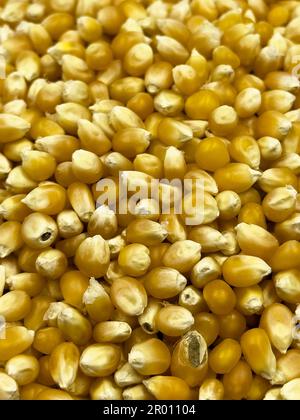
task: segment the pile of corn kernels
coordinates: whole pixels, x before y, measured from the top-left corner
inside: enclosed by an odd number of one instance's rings
[[[0,0],[0,215],[0,399],[67,400],[81,399],[104,400],[190,399],[211,400],[287,400],[300,399],[300,335],[297,328],[300,317],[300,180],[300,1],[243,0]],[[140,198],[126,213],[119,212],[120,201],[129,201],[137,184],[148,188],[153,180],[160,180],[158,198]],[[171,180],[193,181],[183,213],[174,212],[177,190]],[[188,218],[195,209],[193,204],[199,191],[203,198],[200,223],[188,224]],[[116,197],[125,178],[129,194],[125,200],[122,196],[113,210],[108,199]],[[170,199],[170,212],[162,212],[162,205]],[[99,188],[100,180],[109,187]]]

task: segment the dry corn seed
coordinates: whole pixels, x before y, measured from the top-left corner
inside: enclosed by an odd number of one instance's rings
[[[300,280],[300,89],[299,75],[300,3],[293,0],[150,0],[0,0],[1,39],[0,135],[0,400],[173,400],[300,400],[300,347],[299,324]]]

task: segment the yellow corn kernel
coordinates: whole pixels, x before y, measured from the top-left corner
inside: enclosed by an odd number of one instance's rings
[[[249,391],[252,383],[252,374],[251,369],[246,362],[241,360],[234,367],[231,371],[225,374],[223,378],[223,382],[225,394],[225,399],[238,400],[245,398]]]
[[[114,281],[111,287],[111,298],[113,303],[116,308],[122,311],[126,314],[132,316],[137,316],[142,314],[147,305],[147,296],[146,291],[142,283],[135,279],[131,277],[121,277]]]
[[[157,375],[143,381],[143,383],[148,391],[158,400],[163,400],[167,399],[172,400],[188,400],[192,398],[191,391],[185,381],[179,378],[171,376],[163,376]]]
[[[41,353],[48,355],[53,351],[55,347],[64,342],[64,338],[63,334],[61,330],[55,327],[47,327],[38,330],[35,335],[33,343],[33,348],[40,352]]]
[[[31,307],[30,311],[24,319],[24,324],[26,328],[36,331],[41,328],[46,326],[46,322],[44,319],[45,314],[48,309],[50,304],[53,302],[53,298],[48,296],[38,295],[31,300]]]
[[[19,222],[15,221],[8,221],[0,224],[0,255],[2,259],[21,248],[23,244],[23,240],[21,232],[22,227]]]
[[[29,273],[23,272],[25,273],[20,273],[9,276],[6,280],[6,284],[9,286],[10,290],[17,290],[26,292],[31,298],[39,294],[43,289],[45,285],[45,279],[37,273]]]
[[[56,240],[58,233],[57,225],[54,220],[50,216],[40,213],[32,213],[25,218],[22,227],[21,231],[22,237],[26,245],[28,245],[30,248],[39,249],[45,248],[49,246]]]
[[[212,379],[209,378],[204,380],[200,387],[199,392],[199,400],[223,400],[224,394],[224,387],[221,381],[217,379],[211,378]]]
[[[122,394],[124,400],[150,400],[154,399],[153,395],[151,395],[143,384],[139,384],[125,389]]]
[[[267,226],[265,216],[261,205],[257,203],[253,202],[248,202],[242,207],[238,216],[238,222],[241,223],[252,224],[257,225],[261,227],[266,230]]]
[[[126,240],[131,243],[140,243],[146,246],[157,245],[162,242],[167,236],[167,232],[163,226],[156,222],[150,220],[144,219],[138,219],[131,222],[128,226],[126,230]]]
[[[277,359],[277,368],[275,376],[273,378],[272,383],[277,384],[284,384],[298,377],[299,377],[299,358],[300,354],[299,350],[295,349],[291,349]]]
[[[0,297],[0,314],[4,317],[7,322],[13,322],[18,321],[24,318],[29,312],[31,308],[31,301],[29,295],[25,291],[19,290],[14,290],[7,293]]]
[[[271,273],[271,267],[266,263],[261,258],[252,256],[244,255],[235,255],[229,257],[224,263],[222,267],[223,275],[224,279],[231,285],[237,287],[245,287],[252,286],[260,282],[262,278]]]
[[[223,235],[216,229],[212,227],[208,226],[201,226],[192,228],[188,236],[189,239],[198,243],[201,245],[201,251],[205,253],[215,252],[222,249],[226,246],[226,241]]]
[[[280,112],[271,110],[272,111],[266,111],[260,115],[257,121],[256,128],[257,136],[260,137],[268,136],[277,138],[277,139],[281,140],[288,134],[292,127],[292,123]]]
[[[22,202],[26,195],[24,194],[16,194],[3,200],[0,206],[0,213],[3,217],[5,219],[8,221],[22,222],[31,212],[29,208]]]
[[[85,57],[86,63],[90,69],[98,71],[107,69],[107,68],[111,63],[113,59],[112,51],[111,50],[110,45],[106,42],[102,40],[98,40],[92,43],[87,47]]]
[[[293,327],[292,312],[285,306],[279,303],[274,303],[265,308],[260,319],[260,328],[262,328],[266,331],[273,346],[282,353],[286,353],[291,344],[293,339],[292,334]]]
[[[156,317],[157,327],[162,333],[169,336],[174,337],[180,336],[189,330],[194,323],[194,319],[191,313],[186,309],[180,306],[176,305],[168,305],[160,309]]]
[[[196,314],[194,320],[195,318],[194,328],[204,338],[207,345],[208,346],[209,346],[215,341],[219,334],[219,325],[217,317],[214,314],[206,312],[201,312],[197,314]]]
[[[201,245],[196,242],[189,240],[184,240],[182,241],[178,241],[173,244],[168,248],[163,257],[162,261],[165,266],[173,268],[177,270],[181,273],[184,273],[188,271],[200,260],[201,254]]]
[[[94,380],[91,386],[89,391],[91,399],[94,400],[121,400],[122,398],[122,389],[118,386],[116,384],[112,377],[107,377],[105,378],[101,378]]]
[[[75,259],[75,263],[82,273],[88,276],[99,277],[103,276],[108,268],[109,262],[109,257],[110,253],[109,248],[106,242],[99,234],[95,236],[90,238],[86,238],[79,246],[76,251]],[[95,254],[95,249],[97,249],[97,254]]]
[[[61,276],[66,270],[68,264],[66,256],[62,252],[58,250],[49,248],[50,249],[43,250],[39,255],[36,260],[36,269],[39,274],[49,279],[55,279]]]
[[[122,366],[115,372],[114,377],[115,382],[118,386],[122,388],[133,385],[137,384],[141,384],[144,378],[144,376],[140,374],[127,362]]]
[[[244,89],[239,92],[235,100],[235,107],[237,114],[240,118],[248,118],[252,116],[257,113],[261,106],[262,98],[261,93],[259,89],[253,87],[249,87]]]
[[[275,252],[269,262],[272,268],[272,271],[275,272],[297,268],[299,265],[299,261],[300,245],[298,241],[293,240],[289,240],[282,244]]]
[[[244,287],[235,289],[235,292],[237,299],[236,307],[239,312],[246,316],[260,313],[263,308],[263,293],[261,288],[257,284],[252,286]]]
[[[54,157],[50,154],[46,152],[30,150],[31,151],[25,151],[22,155],[22,166],[24,170],[32,180],[36,181],[44,181],[52,177],[54,173],[56,167],[56,163]]]
[[[223,374],[228,373],[234,368],[240,359],[241,355],[241,348],[238,342],[232,339],[227,338],[222,341],[209,353],[208,360],[209,365],[213,371],[219,374]]]
[[[25,152],[33,149],[33,143],[29,140],[25,138],[19,140],[8,143],[6,143],[3,147],[3,154],[10,160],[16,162],[20,162],[22,159],[22,154]]]
[[[3,400],[19,400],[19,391],[18,384],[15,380],[14,378],[3,372],[0,372],[0,399]]]
[[[66,103],[62,104],[56,106],[56,115],[57,121],[68,133],[73,134],[77,134],[78,124],[78,119],[85,119],[90,120],[90,113],[84,106],[77,103],[71,102]]]
[[[1,360],[6,361],[28,349],[31,345],[34,339],[34,332],[22,326],[7,326],[4,331],[5,335],[3,339],[1,336],[0,345],[0,354]]]
[[[294,213],[296,206],[296,201],[297,191],[293,187],[288,185],[289,186],[275,188],[266,195],[262,203],[262,207],[265,215],[267,219],[273,222],[278,223],[282,222]]]
[[[73,400],[73,398],[66,392],[61,390],[50,388],[48,388],[38,393],[37,398],[37,400]]]
[[[241,249],[245,254],[254,256],[259,257],[265,260],[269,259],[277,249],[279,245],[277,239],[270,233],[266,230],[259,226],[254,224],[240,223],[236,226],[237,240]]]
[[[162,307],[163,306],[162,302],[159,301],[155,299],[150,298],[148,302],[147,306],[142,314],[138,317],[138,321],[140,325],[146,333],[150,334],[154,334],[159,331],[158,330],[156,321],[156,317],[159,311]]]
[[[280,393],[281,399],[286,400],[297,400],[299,399],[300,391],[300,382],[298,378],[297,378],[288,382],[280,389]]]
[[[230,106],[226,105],[221,105],[213,110],[210,115],[209,120],[210,128],[213,134],[217,136],[224,136],[232,132],[236,127],[238,123],[238,117],[236,112],[234,108]]]
[[[204,300],[202,292],[196,289],[196,288],[192,286],[188,286],[180,293],[178,302],[180,306],[181,306],[189,310],[193,315],[203,310],[207,310],[207,306],[205,300]]]
[[[88,288],[84,292],[82,300],[85,306],[85,308],[91,319],[97,322],[106,321],[111,317],[113,310],[113,306],[110,297],[102,285],[92,277],[90,280]]]
[[[208,358],[206,342],[199,332],[194,330],[186,333],[176,345],[172,354],[171,367],[171,371],[173,375],[182,379],[191,387],[195,387],[201,383],[207,372],[208,364],[207,362]]]
[[[96,342],[101,343],[112,343],[117,344],[127,340],[130,337],[132,330],[129,324],[125,322],[117,321],[104,321],[95,325],[93,332],[93,337]]]
[[[254,169],[258,169],[260,165],[260,150],[255,139],[249,136],[240,136],[232,139],[228,147],[228,150],[230,154],[231,158],[238,162],[247,164]]]
[[[273,353],[269,339],[266,333],[263,329],[259,328],[253,328],[244,333],[241,338],[241,346],[243,354],[247,362],[255,373],[265,378],[270,380],[274,376],[276,369],[276,359]]]
[[[121,351],[119,347],[115,345],[111,344],[93,344],[85,348],[81,355],[80,360],[80,367],[83,372],[88,376],[95,377],[103,376],[107,376],[115,372],[118,366],[120,359],[121,355]]]
[[[78,348],[72,343],[65,342],[58,345],[54,349],[51,353],[49,360],[49,370],[52,377],[56,384],[58,384],[61,389],[69,389],[74,382],[76,378],[77,372],[79,366],[79,362],[80,354]]]
[[[239,340],[240,337],[246,329],[246,319],[241,313],[234,309],[229,314],[223,315],[218,316],[219,330],[219,334],[222,339],[228,338]]]
[[[72,169],[73,173],[78,180],[84,183],[89,184],[96,182],[103,176],[103,165],[100,159],[95,153],[81,149],[74,151],[72,158]]]
[[[164,116],[169,117],[173,117],[179,114],[183,110],[184,106],[184,101],[182,96],[171,90],[162,90],[155,96],[154,101],[154,106],[155,110],[159,112]]]
[[[299,279],[300,271],[297,269],[287,269],[277,273],[274,277],[274,283],[277,295],[286,302],[295,304],[298,303],[299,296],[300,290],[300,277]]]
[[[155,338],[150,338],[150,339],[139,344],[134,345],[131,349],[128,358],[129,364],[139,373],[143,375],[157,375],[162,373],[166,371],[170,365],[171,360],[171,356],[168,347],[162,341]]]
[[[246,164],[242,163],[230,163],[220,168],[215,171],[214,178],[218,186],[219,191],[230,190],[241,193],[249,189],[257,180],[261,176],[260,172],[252,169]]]
[[[31,179],[23,169],[22,166],[16,166],[11,170],[6,179],[6,185],[8,189],[14,193],[19,194],[17,193],[23,194],[27,193],[33,189],[37,186],[37,183]]]
[[[230,159],[226,144],[221,138],[215,137],[211,137],[201,141],[196,149],[195,160],[198,166],[202,169],[210,171],[214,171],[225,166],[225,165],[229,163]]]
[[[216,195],[216,199],[220,213],[220,218],[224,220],[230,220],[237,216],[241,208],[241,201],[239,196],[236,192],[232,191],[226,191],[226,190]]]
[[[101,128],[95,124],[89,121],[81,118],[78,122],[78,136],[80,139],[83,148],[100,156],[108,152],[111,148],[111,143]]]
[[[61,212],[65,208],[66,202],[66,193],[65,189],[58,184],[54,183],[47,182],[34,189],[29,193],[26,196],[22,201],[25,204],[33,211],[42,213],[48,215],[55,215]]]
[[[204,298],[208,306],[213,313],[219,315],[224,315],[232,311],[236,303],[236,298],[234,293],[230,286],[224,281],[220,280],[213,280],[204,286],[203,292]]]
[[[145,274],[148,269],[150,265],[150,260],[149,251],[147,247],[141,244],[130,244],[121,250],[118,258],[118,262],[121,268],[126,275],[131,276],[137,277]]]
[[[261,156],[264,160],[268,161],[272,161],[278,159],[282,154],[282,148],[281,144],[278,139],[271,137],[266,136],[259,139],[258,139],[257,143],[259,147]]]
[[[57,320],[57,324],[58,328],[62,331],[65,337],[77,345],[83,345],[87,343],[90,339],[92,335],[92,328],[90,323],[79,311],[71,307],[67,307],[58,314]]]
[[[264,81],[267,88],[270,89],[275,89],[284,90],[290,92],[292,92],[296,90],[299,86],[299,81],[297,77],[289,73],[285,72],[277,71],[273,71],[275,72],[269,72]]]
[[[6,373],[13,379],[16,381],[19,386],[23,386],[31,383],[35,381],[39,373],[39,365],[38,361],[35,357],[30,355],[22,354],[23,355],[14,356],[6,363],[5,368]]]
[[[192,119],[208,120],[211,113],[214,110],[219,106],[220,106],[220,102],[218,97],[213,91],[203,89],[193,94],[188,97],[185,103],[185,111],[188,117]]]
[[[79,141],[74,137],[67,135],[60,134],[58,135],[52,135],[39,139],[35,143],[36,149],[47,152],[53,156],[58,162],[63,162],[71,160],[72,155],[75,150],[79,149]]]
[[[82,299],[85,292],[88,287],[89,283],[89,278],[81,273],[81,272],[74,270],[65,273],[60,279],[60,288],[65,302],[79,309],[83,307]]]
[[[34,382],[24,386],[20,389],[20,398],[23,400],[36,400],[37,396],[43,391],[47,389],[47,387],[41,384],[39,384]],[[38,4],[33,4],[36,5]]]
[[[202,288],[208,283],[213,280],[216,280],[221,274],[221,267],[214,258],[208,256],[201,259],[198,263],[193,266],[191,273],[191,281],[194,286],[198,288]]]
[[[81,182],[73,182],[68,188],[67,192],[68,198],[72,207],[79,217],[83,222],[88,222],[91,216],[95,210],[95,204],[90,190],[87,185]]]
[[[299,213],[294,213],[288,218],[284,221],[280,223],[275,224],[274,231],[274,233],[276,237],[281,243],[285,241],[292,240],[299,240]]]

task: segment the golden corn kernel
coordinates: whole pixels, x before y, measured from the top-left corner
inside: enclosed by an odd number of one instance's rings
[[[238,400],[245,398],[249,391],[252,383],[252,374],[250,366],[244,361],[239,361],[231,371],[225,374],[223,378],[223,382],[225,394],[225,399]]]
[[[299,278],[300,271],[297,269],[289,269],[278,272],[274,277],[274,283],[276,290],[277,295],[286,302],[295,304],[298,303],[300,287]]]
[[[45,279],[37,273],[29,273],[23,272],[25,273],[20,273],[9,276],[6,280],[6,284],[9,286],[10,290],[19,290],[25,292],[31,297],[38,295],[43,289],[45,285]]]
[[[194,266],[191,273],[191,281],[195,287],[199,288],[203,288],[206,284],[213,280],[216,280],[221,274],[221,267],[214,258],[208,256],[203,258],[196,264]]]
[[[224,387],[221,381],[217,379],[205,379],[201,385],[199,391],[199,400],[223,400],[224,394]]]
[[[158,400],[163,400],[167,399],[174,400],[187,400],[191,399],[191,391],[185,381],[179,378],[170,376],[163,376],[157,375],[143,381],[143,383],[149,392]]]
[[[68,188],[67,192],[68,198],[72,207],[79,217],[83,222],[88,222],[91,216],[95,210],[95,204],[93,199],[92,194],[88,186],[81,182],[73,182]]]
[[[186,309],[180,306],[176,305],[167,305],[159,311],[156,317],[157,327],[163,334],[173,337],[180,336],[189,330],[194,323],[194,319],[191,313]]]
[[[292,269],[299,267],[299,262],[298,258],[299,258],[300,249],[299,242],[294,240],[289,240],[282,244],[275,252],[270,260],[270,264],[272,268],[273,272],[275,272]]]
[[[154,399],[153,395],[148,392],[146,388],[143,384],[139,384],[125,389],[122,394],[124,400],[150,400]]]
[[[3,400],[19,400],[19,390],[18,385],[14,378],[3,372],[0,372],[0,399]]]
[[[93,337],[95,341],[99,343],[104,342],[108,342],[116,344],[121,343],[129,338],[131,334],[132,330],[129,324],[125,322],[117,321],[104,321],[95,325],[93,332]]]
[[[173,375],[179,377],[185,381],[189,386],[194,387],[201,383],[206,374],[208,365],[207,362],[208,355],[207,354],[207,346],[205,340],[198,331],[190,331],[182,337],[175,347],[172,355],[171,366],[171,371]]]
[[[91,386],[89,391],[91,399],[94,400],[121,400],[122,398],[122,389],[118,386],[117,386],[112,377],[107,377],[105,378],[101,378],[94,380]]]
[[[9,326],[5,328],[5,336],[3,339],[1,336],[0,347],[0,354],[1,360],[5,361],[10,359],[15,356],[23,352],[30,347],[34,339],[34,332],[22,326]]]
[[[163,304],[158,300],[150,298],[148,302],[147,306],[142,314],[138,317],[138,321],[140,325],[146,333],[150,334],[154,334],[159,331],[158,330],[157,326],[156,317],[160,309],[162,308]]]
[[[243,333],[246,329],[246,319],[241,313],[234,309],[226,315],[222,315],[218,316],[219,330],[219,334],[222,339],[228,338],[238,340]]]
[[[96,377],[103,376],[107,376],[115,372],[118,366],[120,359],[121,355],[121,351],[119,347],[115,345],[109,344],[94,344],[85,348],[81,355],[80,360],[80,367],[83,372],[88,376]]]
[[[34,189],[29,193],[26,196],[22,201],[25,204],[33,211],[42,213],[48,215],[55,215],[59,213],[64,209],[66,202],[66,193],[65,189],[58,184],[50,182],[42,185]]]
[[[212,280],[204,286],[203,293],[204,298],[208,306],[213,313],[219,315],[225,315],[233,310],[236,303],[236,297],[233,291],[229,285],[225,281],[219,280]]]
[[[37,272],[41,275],[49,279],[55,279],[59,277],[66,271],[67,265],[67,259],[65,255],[61,251],[54,249],[49,248],[41,252],[37,258],[35,263]]]
[[[223,275],[224,279],[231,285],[237,287],[245,287],[254,285],[258,283],[267,275],[271,273],[271,267],[266,263],[261,258],[252,256],[244,255],[235,255],[229,257],[224,263],[222,267]]]
[[[279,245],[277,239],[270,233],[266,230],[259,226],[254,224],[241,223],[236,226],[237,238],[240,247],[243,252],[248,255],[252,255],[267,260],[271,257]]]
[[[55,327],[48,327],[40,329],[36,332],[33,343],[33,347],[38,351],[46,355],[51,354],[55,347],[64,342],[64,337],[62,331]]]
[[[270,341],[266,333],[263,329],[259,328],[253,328],[244,333],[241,338],[241,346],[243,354],[247,362],[255,373],[269,380],[274,376],[276,369],[276,360],[272,350]]]
[[[133,385],[137,384],[141,384],[144,378],[144,376],[139,373],[132,367],[130,363],[127,362],[115,372],[114,377],[115,382],[118,386],[122,388]]]
[[[267,225],[264,213],[261,205],[257,203],[253,202],[248,202],[242,207],[240,212],[238,216],[238,222],[241,223],[252,224],[257,225],[265,229],[266,230],[267,229]]]
[[[199,119],[208,120],[211,112],[217,108],[221,104],[218,97],[213,91],[203,89],[189,96],[186,101],[185,106],[185,111],[188,117],[192,119]]]
[[[264,304],[263,296],[263,292],[261,288],[257,285],[245,287],[235,289],[235,292],[237,299],[236,307],[239,312],[246,316],[260,313],[263,308],[263,302]]]
[[[293,328],[292,313],[287,307],[283,305],[278,303],[274,303],[265,308],[262,314],[260,321],[260,327],[266,331],[273,346],[277,349],[282,353],[286,353],[292,342],[292,332]]]
[[[296,205],[296,201],[297,191],[293,187],[288,185],[289,186],[275,188],[266,195],[262,203],[263,210],[265,215],[267,219],[273,222],[279,223],[285,220],[294,213]]]
[[[228,150],[231,156],[235,161],[249,165],[252,169],[258,169],[260,165],[260,161],[261,159],[260,154],[260,150],[254,138],[247,136],[240,136],[232,139],[229,145]]]
[[[162,373],[166,371],[170,365],[171,359],[170,353],[168,347],[162,341],[155,338],[152,338],[139,344],[137,344],[132,347],[128,357],[129,364],[139,373],[143,375],[157,375]]]
[[[147,296],[146,291],[144,287],[141,282],[131,277],[122,277],[115,280],[111,287],[111,295],[112,301],[114,305],[117,309],[122,310],[125,314],[133,316],[137,316],[142,314],[147,305]]]
[[[109,319],[112,314],[113,310],[113,306],[110,297],[104,288],[102,284],[97,281],[92,277],[90,279],[88,288],[85,291],[82,298],[82,302],[83,302],[86,310],[91,319],[97,322],[106,321]]]
[[[67,307],[61,311],[58,315],[57,320],[57,324],[58,328],[62,331],[65,337],[77,345],[83,345],[87,343],[90,339],[92,335],[92,328],[90,322],[76,309],[71,307]]]
[[[283,400],[298,400],[299,398],[300,388],[299,390],[300,384],[300,382],[298,378],[297,378],[288,382],[284,385],[283,386],[280,391],[280,395]]]
[[[69,389],[74,382],[75,381],[79,364],[79,360],[80,354],[78,349],[73,343],[69,343],[65,342],[60,344],[56,347],[55,347],[50,356],[49,363],[49,370],[52,377],[56,384],[58,384],[61,389]]]
[[[208,361],[211,368],[214,372],[221,374],[229,373],[237,364],[241,356],[241,348],[238,342],[232,339],[227,338],[220,342],[209,354]]]
[[[260,172],[252,169],[246,164],[242,163],[230,163],[220,168],[215,171],[214,178],[217,184],[220,191],[231,190],[240,193],[245,191],[249,189],[257,180],[261,176]]]

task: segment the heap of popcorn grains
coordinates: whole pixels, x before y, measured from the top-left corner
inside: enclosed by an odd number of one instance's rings
[[[300,168],[300,5],[298,1],[249,0],[0,0],[0,179],[0,399],[30,400],[148,400],[189,399],[212,400],[287,400],[300,399],[300,335],[296,327],[300,312],[300,201],[298,192]],[[136,186],[149,190],[154,180],[158,182],[158,195],[132,200]],[[185,204],[183,212],[176,211],[179,186],[191,180],[189,194],[180,197]],[[126,180],[127,195],[117,195]],[[196,223],[189,223],[194,212],[201,216]],[[169,200],[170,211],[162,211],[163,204]],[[127,213],[117,210],[130,202]],[[114,208],[108,205],[113,198],[118,202]],[[200,195],[202,205],[194,205]]]

